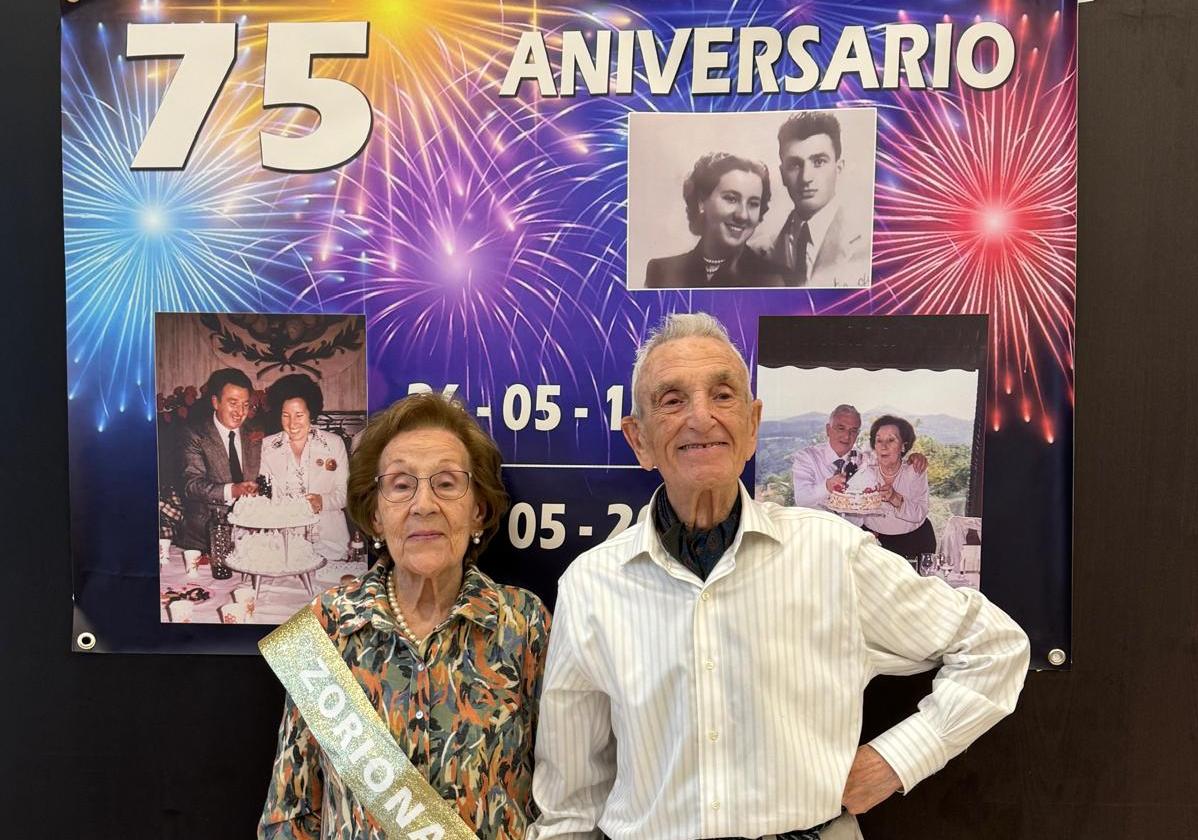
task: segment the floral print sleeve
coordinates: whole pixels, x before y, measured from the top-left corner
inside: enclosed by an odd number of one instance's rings
[[[399,745],[440,794],[452,803],[481,840],[521,840],[536,816],[531,794],[534,730],[551,617],[536,595],[519,588],[497,585],[475,567],[467,568],[457,603],[448,617],[418,649],[399,634],[385,605],[382,570],[376,567],[359,579],[324,594],[311,606]],[[382,833],[326,760],[293,704],[287,700],[272,778],[257,836],[299,840],[384,840]]]
[[[532,758],[535,753],[535,740],[543,675],[545,668],[551,615],[538,598],[535,603],[535,612],[531,619],[529,642],[526,648],[524,673],[525,687],[525,697],[533,698],[529,710],[529,730],[532,735],[529,745],[529,762],[528,771],[530,779],[533,769]],[[530,823],[540,814],[533,803],[530,790],[529,803]]]
[[[318,746],[291,699],[287,696],[279,732],[278,747],[258,836],[262,840],[320,840],[320,803],[324,781],[318,754]]]

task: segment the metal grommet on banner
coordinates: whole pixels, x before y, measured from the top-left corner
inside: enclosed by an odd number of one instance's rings
[[[79,649],[85,651],[91,650],[95,647],[97,640],[93,633],[85,631],[78,634],[76,638],[76,644]]]
[[[1067,656],[1065,652],[1057,647],[1048,652],[1047,657],[1049,663],[1054,666],[1064,665],[1067,660]]]

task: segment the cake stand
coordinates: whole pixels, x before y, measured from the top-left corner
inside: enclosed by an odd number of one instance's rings
[[[297,541],[307,546],[311,545],[304,536],[304,529],[319,522],[319,515],[309,512],[307,516],[291,518],[279,523],[274,527],[264,527],[245,524],[244,520],[238,520],[236,513],[230,514],[229,521],[233,529],[232,537],[234,549],[224,561],[229,568],[249,578],[257,596],[260,592],[264,579],[278,579],[292,576],[297,577],[309,595],[314,595],[313,573],[325,565],[326,559],[313,552],[309,558],[300,561],[294,557],[296,553],[293,547]],[[279,533],[283,548],[281,565],[241,556],[236,549],[239,538],[256,533]]]

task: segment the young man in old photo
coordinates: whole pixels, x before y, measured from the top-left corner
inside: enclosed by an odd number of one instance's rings
[[[214,515],[243,495],[254,495],[257,491],[256,479],[260,467],[261,442],[243,436],[243,424],[249,415],[253,386],[246,373],[234,368],[224,368],[211,373],[205,389],[209,396],[212,410],[186,429],[181,445],[184,519],[184,528],[179,544],[183,549],[196,549],[206,553],[211,551],[210,523]]]
[[[845,166],[840,124],[835,115],[824,110],[793,113],[783,124],[778,134],[781,177],[794,207],[770,249],[770,258],[784,272],[785,285],[800,287],[864,287],[869,285],[871,239],[870,218],[853,218],[842,204],[837,190]]]

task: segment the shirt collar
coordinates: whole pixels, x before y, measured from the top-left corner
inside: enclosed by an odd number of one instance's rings
[[[240,429],[231,429],[223,425],[219,420],[216,413],[213,411],[212,418],[219,436],[223,442],[227,442],[229,433],[234,433],[237,439],[240,440]]]
[[[634,537],[630,552],[619,561],[621,565],[643,556],[664,567],[672,560],[662,544],[653,522],[653,512],[657,494],[665,492],[663,484],[657,488],[647,507],[639,515],[639,531]],[[780,532],[762,507],[751,498],[743,483],[738,481],[738,488],[741,500],[740,528],[727,552],[735,552],[747,533],[758,533],[776,542],[781,542]]]
[[[324,596],[326,610],[336,625],[339,635],[347,636],[357,632],[368,622],[376,629],[385,632],[393,632],[396,626],[387,604],[384,571],[389,566],[377,562],[369,571],[346,586],[332,590]],[[459,595],[450,612],[450,618],[462,617],[492,632],[497,628],[500,599],[495,583],[486,575],[473,566],[467,566]]]
[[[668,493],[661,493],[654,496],[653,517],[654,525],[663,546],[671,557],[680,562],[702,579],[706,579],[713,570],[715,565],[734,541],[739,525],[742,502],[738,493],[728,517],[708,529],[696,530],[688,529],[677,514],[669,500]]]
[[[811,236],[811,255],[817,255],[839,209],[839,200],[835,196],[814,214],[807,222]]]

